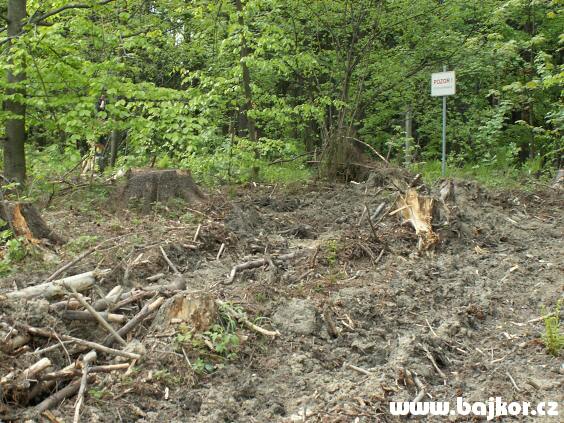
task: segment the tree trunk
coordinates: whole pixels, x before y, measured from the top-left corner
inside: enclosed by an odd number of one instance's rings
[[[10,68],[7,72],[7,79],[9,86],[6,92],[8,96],[14,96],[19,98],[12,98],[5,101],[5,110],[12,115],[5,123],[6,143],[4,147],[4,169],[5,175],[9,180],[13,180],[23,184],[26,178],[25,145],[26,136],[25,125],[25,105],[24,100],[26,92],[23,82],[27,78],[24,69]],[[15,37],[22,32],[22,20],[26,18],[26,0],[9,0],[7,16],[8,20],[8,37]],[[9,59],[9,64],[14,64],[13,59]]]
[[[249,138],[252,142],[256,142],[258,138],[254,119],[248,115],[248,111],[253,108],[251,82],[251,78],[249,69],[245,61],[250,52],[246,40],[244,32],[243,32],[241,37],[240,60],[243,81],[242,81],[245,98],[246,103],[243,112],[245,119]],[[243,6],[240,0],[235,0],[235,4],[238,15],[238,22],[241,27],[241,31],[244,31],[244,27]]]
[[[24,237],[31,242],[36,242],[43,239],[47,239],[54,244],[61,244],[65,242],[63,238],[53,232],[42,218],[38,210],[31,203],[21,202],[0,201],[0,219],[4,220],[7,224],[8,229],[10,229],[15,237]],[[0,230],[5,229],[1,226]]]
[[[117,159],[118,149],[119,146],[121,142],[124,138],[124,133],[121,132],[123,131],[114,130],[111,132],[110,141],[110,167],[114,167]]]
[[[405,163],[407,167],[411,162],[411,158],[412,128],[412,107],[410,104],[407,108],[405,118],[405,130],[406,134],[405,143]]]

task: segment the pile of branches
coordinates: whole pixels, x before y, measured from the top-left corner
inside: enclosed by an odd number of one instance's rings
[[[4,355],[11,360],[0,363],[0,421],[33,419],[41,415],[52,421],[53,416],[49,410],[55,408],[64,400],[76,395],[73,423],[79,422],[87,388],[105,384],[108,380],[100,376],[120,372],[129,374],[147,352],[141,340],[145,337],[150,322],[160,326],[162,315],[170,324],[174,321],[195,321],[204,316],[213,315],[215,309],[220,308],[232,318],[251,330],[266,336],[275,337],[281,335],[276,331],[267,330],[251,322],[243,311],[232,307],[226,302],[212,298],[209,293],[204,301],[199,300],[178,283],[150,285],[140,289],[132,289],[126,292],[122,285],[118,285],[96,299],[82,294],[89,292],[102,292],[95,282],[111,271],[107,269],[88,272],[57,280],[49,281],[0,296],[0,305],[4,311],[0,316],[0,358]],[[87,326],[88,337],[68,336],[65,323],[70,321],[83,321]],[[34,318],[16,318],[9,310],[20,310],[33,308]],[[182,278],[181,274],[162,250],[163,255],[172,268],[176,278]],[[68,359],[69,364],[65,366],[56,364],[58,354]],[[207,324],[212,324],[213,316]]]
[[[103,331],[101,339],[85,339],[68,335],[48,327],[36,327],[10,316],[6,313],[0,314],[0,353],[12,358],[13,367],[0,377],[0,420],[30,419],[46,413],[67,398],[77,395],[73,422],[78,422],[86,388],[99,382],[99,374],[130,371],[146,352],[138,339],[142,334],[143,323],[152,320],[167,297],[175,292],[168,287],[158,290],[141,290],[135,289],[125,292],[122,286],[116,286],[104,296],[94,301],[82,294],[92,288],[96,281],[110,270],[89,272],[11,292],[0,298],[0,302],[13,306],[20,301],[26,301],[31,305],[49,302],[47,313],[65,321],[84,321],[101,327]],[[68,357],[70,364],[64,367],[58,366],[48,357],[60,349]],[[100,336],[100,331],[91,330],[92,334]]]

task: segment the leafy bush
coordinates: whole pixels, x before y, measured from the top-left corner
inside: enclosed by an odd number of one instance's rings
[[[28,252],[25,242],[23,238],[14,238],[11,230],[7,229],[0,232],[0,245],[3,245],[4,250],[2,260],[0,260],[0,276],[6,276],[12,272],[14,263],[21,262],[26,256]],[[0,219],[0,227],[6,226],[6,223]]]

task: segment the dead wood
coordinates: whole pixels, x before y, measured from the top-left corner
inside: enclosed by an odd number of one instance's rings
[[[38,376],[38,379],[44,381],[58,380],[62,380],[82,376],[83,370],[78,368],[73,365],[67,368],[52,372],[44,373]],[[93,366],[89,368],[89,373],[110,373],[114,371],[122,370],[126,370],[130,367],[130,363],[121,363],[117,364],[103,365],[97,366]]]
[[[166,301],[160,309],[153,322],[153,327],[157,327],[162,330],[171,324],[180,323],[187,323],[191,329],[197,332],[201,332],[206,330],[213,326],[218,320],[218,314],[217,307],[212,296],[208,293],[185,293],[181,292]]]
[[[43,401],[32,409],[28,415],[28,417],[32,417],[40,414],[46,410],[55,408],[57,406],[65,399],[71,397],[77,393],[80,389],[81,381],[77,380],[70,383],[65,387]],[[95,381],[95,376],[93,375],[88,378],[88,383]]]
[[[32,203],[20,202],[1,201],[0,212],[0,218],[8,223],[9,228],[14,232],[14,236],[23,237],[33,243],[38,243],[42,240],[47,240],[54,244],[62,244],[66,241],[50,229],[43,219],[38,211]]]
[[[136,353],[132,353],[125,351],[118,350],[93,342],[67,335],[59,335],[55,332],[48,329],[34,327],[21,323],[16,323],[16,326],[22,330],[27,332],[31,335],[39,336],[50,339],[60,339],[64,341],[70,341],[80,345],[82,345],[101,352],[116,356],[120,356],[132,359],[137,359],[141,358],[141,355]]]
[[[25,345],[29,342],[30,338],[27,334],[18,334],[9,338],[3,337],[2,336],[3,342],[0,342],[0,351],[5,353],[10,354],[17,350],[19,348]]]
[[[171,269],[176,275],[180,275],[181,273],[178,269],[172,262],[167,255],[162,246],[159,247],[159,248],[164,259]]]
[[[105,297],[93,303],[92,306],[96,311],[101,311],[107,309],[117,302],[121,297],[123,291],[123,287],[118,285],[113,288]]]
[[[140,300],[152,297],[155,295],[155,291],[137,291],[135,290],[121,295],[121,301],[120,301],[110,307],[109,310],[112,311],[118,310],[130,304]]]
[[[116,198],[122,207],[126,207],[128,200],[137,200],[141,202],[142,210],[149,211],[155,202],[165,202],[173,198],[179,198],[184,200],[189,203],[200,202],[204,200],[205,196],[194,181],[189,171],[184,170],[170,169],[159,170],[155,169],[132,169],[125,174],[123,184],[116,190]]]
[[[231,284],[234,280],[237,274],[241,271],[260,267],[269,263],[269,259],[265,257],[259,259],[253,260],[235,265],[232,269],[228,278],[223,284]],[[274,261],[285,261],[301,257],[308,254],[311,250],[307,249],[303,249],[294,252],[277,256],[273,256],[271,259]]]
[[[61,274],[79,262],[93,253],[100,250],[104,247],[109,243],[123,238],[131,235],[132,234],[128,234],[104,240],[95,246],[86,251],[82,253],[71,261],[58,269],[45,280],[45,282],[49,282],[53,280]]]
[[[241,323],[249,329],[261,334],[272,337],[280,336],[280,333],[277,331],[271,331],[263,328],[249,321],[247,317],[244,312],[237,310],[227,303],[220,300],[215,300],[216,304],[225,312],[230,316]]]
[[[123,339],[103,317],[88,303],[83,299],[82,295],[77,292],[72,286],[65,284],[65,288],[66,287],[72,291],[72,295],[79,301],[98,322],[117,340],[125,347],[128,343]]]
[[[73,419],[73,423],[78,423],[80,419],[80,411],[84,398],[84,393],[86,389],[88,378],[89,367],[92,362],[96,361],[97,357],[96,351],[91,351],[85,355],[83,359],[83,366],[81,380],[78,394],[75,406],[75,411]]]
[[[433,198],[421,195],[414,189],[409,189],[404,196],[400,196],[397,205],[398,208],[390,214],[399,213],[403,223],[410,223],[415,230],[419,238],[418,245],[418,249],[421,251],[431,250],[439,241],[438,235],[434,233],[432,226],[432,221],[435,202]]]
[[[47,358],[43,358],[21,372],[21,379],[24,380],[32,379],[39,373],[51,366],[51,361]],[[0,379],[0,385],[5,385],[15,380],[18,376],[18,372],[14,370],[6,375]]]
[[[65,319],[72,320],[97,320],[90,312],[84,311],[68,310],[63,313],[61,317]],[[100,317],[101,317],[108,322],[119,323],[124,323],[126,320],[126,316],[121,314],[117,314],[104,312],[99,312]]]
[[[120,337],[124,336],[130,332],[138,325],[147,317],[157,310],[162,305],[164,301],[164,297],[159,297],[150,303],[145,305],[132,319],[116,332]],[[103,344],[108,346],[113,343],[113,337],[109,336],[104,340]]]
[[[111,272],[109,268],[104,270],[100,270],[88,272],[62,279],[33,286],[30,286],[21,290],[11,292],[5,295],[9,299],[29,299],[41,297],[46,299],[50,299],[64,295],[66,291],[65,286],[73,287],[78,292],[89,289],[95,282],[96,278]]]
[[[65,310],[77,310],[81,308],[81,304],[77,301],[69,298],[65,300],[56,302],[49,305],[50,310],[55,312]]]

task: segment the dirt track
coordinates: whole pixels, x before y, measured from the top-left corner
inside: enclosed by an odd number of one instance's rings
[[[492,193],[470,182],[456,182],[456,211],[448,225],[438,228],[442,241],[433,254],[418,254],[416,235],[410,227],[400,225],[396,216],[388,216],[377,225],[377,240],[366,219],[358,224],[365,203],[371,211],[384,201],[392,208],[397,190],[380,184],[318,185],[286,187],[253,187],[232,193],[212,193],[209,204],[196,206],[189,220],[181,206],[160,209],[148,217],[129,210],[118,215],[90,209],[64,211],[69,199],[57,201],[44,215],[54,229],[71,239],[88,234],[104,238],[135,231],[135,240],[108,252],[97,253],[78,264],[70,274],[91,270],[100,260],[114,272],[101,284],[104,292],[123,280],[126,267],[128,287],[148,285],[145,278],[161,271],[167,275],[158,283],[165,284],[173,278],[161,256],[151,252],[155,245],[164,245],[167,254],[183,274],[187,291],[210,290],[215,297],[239,304],[250,316],[261,317],[261,326],[280,330],[281,336],[273,340],[239,328],[242,345],[233,360],[216,361],[217,369],[210,374],[194,374],[175,344],[177,332],[165,333],[153,326],[138,334],[148,352],[132,375],[104,375],[86,401],[81,421],[208,422],[363,422],[396,421],[387,408],[390,400],[412,400],[418,393],[413,377],[423,383],[429,398],[454,402],[454,397],[463,396],[469,401],[487,401],[489,397],[532,402],[564,399],[562,359],[547,354],[540,339],[544,322],[527,322],[540,316],[543,306],[554,306],[562,294],[562,201],[559,192],[526,193],[516,192]],[[31,323],[98,339],[102,331],[93,324],[63,324],[54,314],[38,312],[37,305],[17,303],[2,312]],[[41,280],[59,265],[49,264],[42,270],[31,258],[19,273],[0,282],[0,293],[12,290],[15,281],[20,286]],[[265,250],[277,265],[241,272],[229,286],[224,283],[233,265],[264,256]],[[305,247],[317,251],[300,259],[276,263],[275,256]],[[0,376],[7,369],[34,361],[25,355],[17,358],[1,357]],[[54,413],[65,421],[72,421],[74,399],[67,400]],[[188,248],[199,222],[203,225],[196,250]],[[67,365],[63,352],[50,354],[53,362]],[[227,246],[219,262],[215,257],[222,242]],[[12,405],[0,406],[0,411],[12,411]],[[146,254],[138,263],[134,260],[140,252]]]

